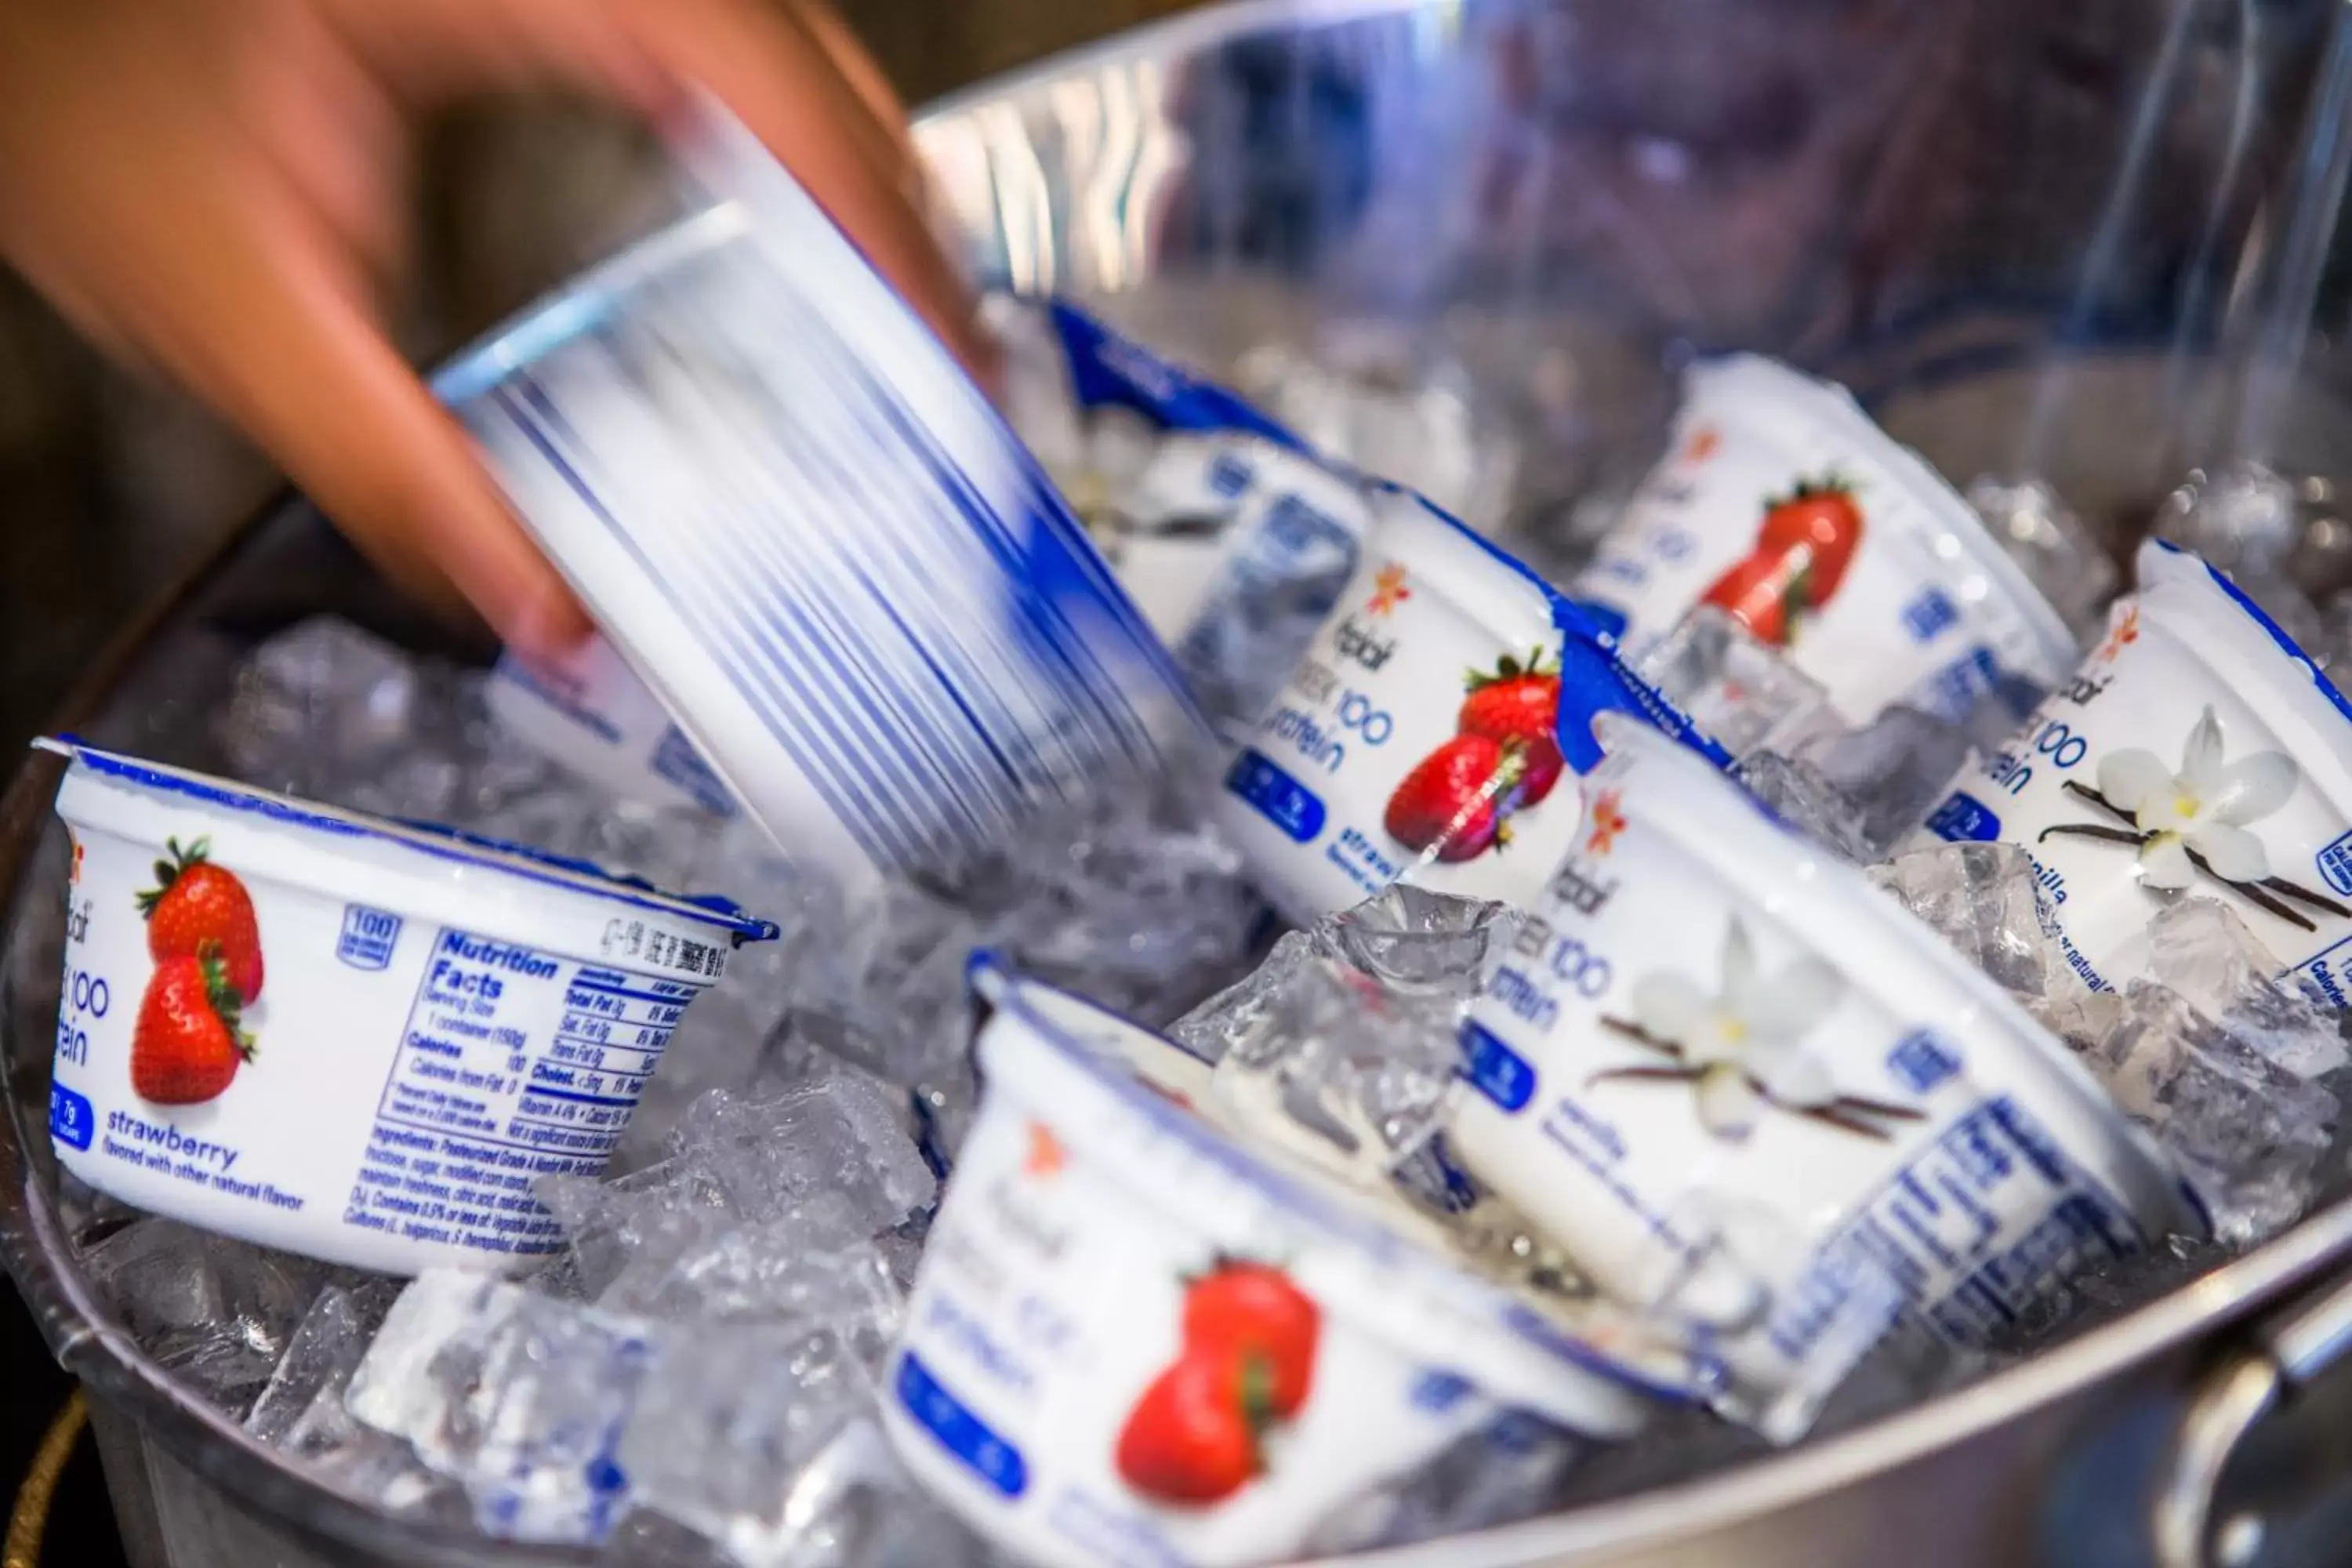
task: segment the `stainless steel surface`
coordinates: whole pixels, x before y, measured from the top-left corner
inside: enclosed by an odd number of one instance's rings
[[[2301,152],[2343,109],[2333,2],[1830,0],[1268,0],[1188,16],[947,100],[920,127],[951,234],[989,278],[1077,292],[1151,341],[1213,367],[1269,339],[1314,347],[1328,330],[1372,321],[1414,353],[1458,358],[1499,421],[1543,456],[1522,479],[1512,526],[1540,549],[1573,504],[1645,460],[1682,353],[1737,342],[1787,353],[1850,380],[1895,431],[1955,473],[2040,471],[2111,521],[2143,510],[2189,461],[2252,437],[2293,465],[2326,473],[2352,443],[2329,337],[2347,313],[2326,215],[2296,205],[2336,165]],[[2200,1372],[2261,1313],[2340,1274],[2352,1256],[2352,1205],[2336,1203],[2269,1246],[2155,1303],[1963,1390],[1826,1441],[1661,1489],[1374,1562],[1458,1565],[1549,1564],[2147,1563],[2168,1436],[2200,1395]],[[42,841],[54,773],[36,764],[0,799],[0,881],[13,889],[0,1046],[0,1248],[60,1354],[106,1411],[107,1458],[144,1568],[256,1563],[560,1563],[578,1559],[384,1523],[277,1465],[223,1417],[181,1394],[111,1327],[65,1264],[44,1124],[59,862]],[[418,638],[311,518],[288,511],[253,532],[92,703],[100,739],[201,765],[211,760],[201,714],[241,647],[300,613],[332,606]],[[2248,1517],[2220,1405],[2189,1426],[2178,1468],[2223,1483],[2209,1519]],[[2271,1338],[2300,1367],[2309,1335]],[[2252,1543],[2277,1562],[2288,1531]]]
[[[2242,1348],[2226,1355],[2200,1383],[2179,1424],[2156,1499],[2152,1531],[2162,1568],[2200,1568],[2210,1562],[2240,1568],[2266,1532],[2260,1514],[2242,1512],[2222,1517],[2217,1503],[2229,1467],[2253,1429],[2287,1400],[2305,1394],[2352,1349],[2352,1280],[2345,1280],[2257,1325],[2242,1336]]]

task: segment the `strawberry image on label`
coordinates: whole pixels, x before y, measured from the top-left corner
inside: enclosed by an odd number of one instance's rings
[[[1516,756],[1520,766],[1509,808],[1516,811],[1538,804],[1551,793],[1565,767],[1557,739],[1560,679],[1556,661],[1547,661],[1539,648],[1523,664],[1513,656],[1505,656],[1492,672],[1472,671],[1456,724],[1463,734],[1486,736]]]
[[[1435,848],[1439,860],[1456,863],[1475,858],[1503,840],[1500,802],[1517,777],[1517,766],[1496,742],[1483,735],[1457,735],[1443,743],[1404,776],[1390,798],[1383,820],[1388,834],[1416,855]]]
[[[1304,1405],[1310,1391],[1320,1324],[1319,1309],[1279,1269],[1258,1263],[1228,1259],[1190,1283],[1184,1300],[1183,1333],[1187,1346],[1225,1346],[1238,1349],[1261,1359],[1266,1368],[1268,1409],[1278,1419],[1293,1418]]]
[[[133,1030],[130,1061],[132,1088],[144,1100],[165,1105],[198,1104],[215,1099],[228,1089],[241,1064],[253,1059],[254,1039],[238,1027],[239,1000],[217,955],[209,952],[203,956],[173,955],[162,960],[147,986]]]
[[[1264,1362],[1234,1347],[1205,1347],[1189,1350],[1146,1389],[1119,1435],[1116,1455],[1119,1476],[1135,1490],[1156,1500],[1177,1505],[1202,1506],[1223,1501],[1243,1489],[1262,1468],[1257,1435],[1266,1417]]]
[[[1720,608],[1741,621],[1760,641],[1781,647],[1791,644],[1808,616],[1827,605],[1842,584],[1864,534],[1864,517],[1850,483],[1833,474],[1820,480],[1801,480],[1790,494],[1769,500],[1754,550],[1725,572],[1704,595],[1702,602]]]
[[[216,956],[237,995],[247,1004],[258,1000],[264,983],[264,965],[256,912],[250,894],[236,876],[209,859],[209,840],[198,837],[184,848],[176,837],[166,841],[170,858],[154,862],[155,887],[139,894],[139,906],[147,921],[149,952],[160,963],[172,957],[199,957],[208,949]]]

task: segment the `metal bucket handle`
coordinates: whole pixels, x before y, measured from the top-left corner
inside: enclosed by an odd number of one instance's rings
[[[2258,1425],[2291,1402],[2352,1350],[2352,1279],[2344,1279],[2257,1323],[2200,1379],[2176,1434],[2152,1503],[2151,1535],[2161,1568],[2235,1568],[2254,1557],[2267,1533],[2261,1511],[2236,1511],[2217,1520],[2216,1499],[2231,1460]]]

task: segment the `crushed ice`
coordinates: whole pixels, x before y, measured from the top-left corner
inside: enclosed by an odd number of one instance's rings
[[[509,1283],[436,1271],[407,1285],[285,1257],[70,1193],[85,1270],[124,1327],[158,1363],[331,1487],[395,1514],[472,1522],[497,1538],[603,1543],[610,1558],[833,1568],[988,1561],[988,1550],[912,1485],[877,1427],[875,1376],[897,1328],[938,1184],[973,1109],[963,964],[982,946],[1160,1027],[1207,1066],[1210,1112],[1243,1134],[1442,1218],[1465,1261],[1531,1291],[1573,1298],[1586,1289],[1569,1261],[1453,1168],[1439,1133],[1462,1009],[1517,924],[1508,909],[1404,888],[1281,939],[1197,804],[1206,773],[1030,837],[969,886],[852,897],[789,868],[754,826],[619,799],[501,737],[474,675],[410,657],[342,622],[320,618],[270,639],[242,666],[215,737],[238,774],[257,784],[392,815],[435,818],[684,887],[713,883],[784,924],[782,942],[748,950],[679,1028],[608,1177],[541,1183],[569,1244],[541,1273]],[[2195,897],[2170,903],[2151,930],[2157,982],[2095,993],[2069,965],[2025,853],[2000,844],[1941,845],[1896,856],[1971,752],[2000,739],[1994,704],[1962,725],[1900,706],[1856,727],[1832,712],[1821,688],[1719,615],[1702,609],[1649,656],[1644,672],[1728,746],[1749,788],[1923,920],[2052,1028],[2179,1163],[2215,1219],[2218,1244],[2174,1239],[2116,1272],[2077,1279],[2009,1344],[1977,1352],[1897,1334],[1824,1398],[1820,1430],[1853,1426],[2160,1294],[2294,1221],[2341,1174],[2342,1014],[2285,981],[2227,906]],[[1700,1416],[1598,1455],[1518,1416],[1469,1435],[1422,1473],[1326,1521],[1315,1547],[1337,1552],[1424,1540],[1701,1473],[1759,1451],[1756,1433]],[[1376,462],[1409,447],[1429,465],[1423,487],[1484,515],[1517,455],[1484,438],[1454,366],[1369,341],[1332,362],[1270,350],[1247,365],[1297,426]],[[2352,645],[2352,536],[2307,482],[2242,465],[2193,476],[2161,509],[2158,531],[2210,557],[2327,664]],[[1016,424],[1097,526],[1153,509],[1155,434],[1114,409],[1081,416],[1055,375],[1055,347],[1013,322]],[[1969,495],[1996,537],[2077,627],[2095,626],[2116,583],[2095,535],[2042,483],[1979,481]],[[1196,677],[1232,678],[1235,705],[1322,611],[1275,594],[1225,616],[1192,652]]]

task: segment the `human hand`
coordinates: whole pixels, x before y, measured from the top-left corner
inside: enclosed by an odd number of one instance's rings
[[[0,252],[102,346],[170,374],[253,438],[396,583],[444,606],[462,594],[509,643],[530,654],[560,653],[590,629],[572,595],[505,508],[465,436],[386,338],[376,294],[404,258],[415,117],[442,101],[478,91],[553,86],[593,92],[658,124],[683,109],[690,82],[706,87],[770,145],[969,366],[986,363],[967,299],[920,217],[919,174],[900,110],[877,70],[816,0],[0,0]]]

